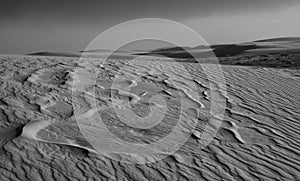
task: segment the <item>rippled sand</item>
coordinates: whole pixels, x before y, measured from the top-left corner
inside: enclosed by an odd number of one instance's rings
[[[208,79],[203,70],[207,64],[183,63],[179,66],[175,63],[170,62],[152,61],[144,62],[113,59],[100,66],[101,59],[87,58],[80,60],[72,57],[0,56],[0,81],[0,164],[1,180],[300,180],[299,164],[300,156],[299,149],[300,87],[299,70],[222,65],[226,85]],[[184,118],[182,126],[188,140],[176,153],[156,162],[137,165],[116,161],[122,153],[126,152],[126,148],[114,152],[114,159],[105,154],[98,154],[102,146],[97,139],[107,137],[97,121],[100,116],[110,132],[119,138],[130,143],[145,144],[157,141],[171,133],[181,114]],[[201,139],[205,126],[213,119],[218,120],[218,116],[211,113],[211,104],[212,94],[219,106],[225,105],[225,116],[217,130],[217,134],[209,145],[201,150]],[[123,114],[122,119],[115,112],[131,109],[133,114]],[[161,153],[168,154],[162,147],[154,147]],[[178,142],[174,140],[165,145],[170,146]],[[93,77],[96,77],[96,86],[93,86]],[[192,123],[196,123],[195,131],[191,127]],[[139,118],[150,116],[148,121]],[[153,159],[141,156],[137,159]],[[156,114],[150,115],[153,110]]]

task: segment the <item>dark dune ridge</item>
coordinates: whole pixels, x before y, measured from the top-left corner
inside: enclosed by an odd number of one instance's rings
[[[80,57],[81,55],[80,53],[76,53],[64,52],[58,52],[42,51],[44,52],[41,52],[31,53],[27,55],[40,56],[50,56],[65,57]]]
[[[192,48],[185,47],[185,48],[178,47],[174,47],[162,49],[157,49],[146,53],[138,54],[140,55],[163,56],[171,58],[184,59],[194,59],[196,58],[201,61],[204,61],[199,63],[211,63],[206,60],[210,58],[215,55],[218,59],[220,64],[229,65],[261,66],[262,67],[274,67],[278,68],[283,67],[295,68],[299,68],[300,64],[298,60],[300,56],[300,44],[299,37],[292,38],[288,37],[286,38],[278,38],[262,40],[237,44],[229,44],[213,45],[209,47],[206,47],[202,45]]]
[[[192,52],[194,56],[198,57],[205,57],[205,53],[206,55],[208,51],[212,50],[217,57],[236,56],[244,54],[260,54],[265,51],[268,52],[272,49],[276,49],[277,53],[282,53],[291,50],[298,50],[294,52],[300,53],[299,49],[300,49],[300,37],[287,37],[285,38],[279,38],[260,40],[255,41],[236,44],[226,44],[212,45],[208,47],[201,45],[193,48],[189,47],[173,47],[156,49],[147,53],[149,54],[166,55],[171,54],[168,56],[179,57],[183,57],[188,58],[191,56],[186,53],[188,52]]]

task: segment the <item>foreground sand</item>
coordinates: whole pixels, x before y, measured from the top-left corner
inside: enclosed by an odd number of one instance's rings
[[[0,56],[1,87],[0,91],[0,180],[161,180],[300,180],[300,153],[299,149],[300,117],[300,97],[299,93],[300,83],[299,70],[266,68],[260,67],[222,66],[226,80],[226,95],[217,84],[212,83],[214,95],[219,96],[218,100],[226,102],[225,118],[217,134],[209,145],[201,150],[199,143],[199,136],[210,117],[210,96],[209,83],[199,64],[191,63],[183,63],[192,77],[186,77],[180,72],[174,72],[170,74],[161,74],[161,65],[168,65],[172,68],[172,63],[162,64],[158,61],[147,64],[142,64],[125,60],[110,60],[106,67],[100,67],[100,72],[97,78],[97,87],[94,92],[83,85],[77,89],[73,85],[75,69],[86,70],[92,74],[92,67],[98,66],[100,60],[87,58],[78,63],[78,58],[67,57],[11,56]],[[177,119],[179,114],[178,106],[180,97],[183,105],[188,105],[182,112],[186,117],[197,122],[196,130],[183,147],[174,154],[154,163],[135,165],[116,161],[105,155],[97,154],[96,150],[83,136],[74,117],[74,110],[72,106],[72,92],[77,91],[73,98],[82,112],[80,119],[87,119],[87,128],[89,123],[87,118],[93,117],[95,113],[102,114],[111,132],[129,142],[146,143],[157,140],[169,133],[174,125],[172,121]],[[148,102],[149,98],[159,93],[167,100],[167,113],[161,128],[146,132],[141,129],[133,129],[118,121],[111,109],[112,100],[119,101],[120,109],[124,109],[123,101],[129,100],[136,114],[143,115],[148,114],[152,105]],[[126,64],[133,67],[126,72],[132,74],[117,83],[119,85],[133,87],[131,92],[111,90],[110,84],[112,80],[111,76]],[[191,81],[196,85],[199,101],[189,91]],[[92,94],[96,97],[98,108],[94,109],[89,101]],[[131,78],[143,74],[139,81]],[[158,99],[153,104],[164,106]],[[171,86],[170,81],[177,86]],[[145,122],[145,127],[150,126]]]

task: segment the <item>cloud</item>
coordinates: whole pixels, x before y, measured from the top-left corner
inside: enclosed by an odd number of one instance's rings
[[[185,1],[179,0],[152,0],[144,1],[138,0],[118,1],[107,1],[91,0],[87,1],[77,0],[46,0],[48,1],[34,0],[19,1],[13,0],[7,1],[0,3],[0,21],[24,21],[42,23],[52,22],[73,23],[85,23],[99,21],[107,22],[112,21],[117,21],[122,22],[130,19],[150,17],[163,18],[168,18],[176,20],[180,19],[184,19],[192,17],[196,17],[207,16],[211,14],[220,14],[224,13],[229,14],[237,12],[244,12],[263,11],[276,8],[278,9],[298,3],[298,0],[251,0],[253,1],[245,0],[189,0]]]
[[[186,22],[192,19],[202,20],[193,28],[203,30],[203,26],[206,27],[206,33],[215,42],[225,39],[231,41],[235,41],[238,37],[244,37],[246,34],[255,38],[257,34],[256,30],[263,31],[258,27],[252,27],[251,31],[236,31],[236,27],[249,21],[248,13],[255,15],[261,12],[281,12],[281,10],[290,7],[299,7],[295,4],[300,2],[299,0],[197,0],[123,0],[115,1],[89,0],[85,1],[81,0],[5,0],[0,2],[0,38],[4,43],[0,44],[0,53],[25,53],[43,50],[74,51],[84,49],[87,44],[100,33],[113,26],[122,22],[139,18],[147,18],[151,17],[160,18],[165,18],[181,22]],[[265,34],[274,33],[287,26],[282,26],[278,23],[278,27],[272,28],[264,27]],[[294,26],[296,21],[282,21],[287,23],[293,31],[291,32],[299,31]],[[241,17],[241,22],[234,22],[234,17]],[[227,27],[227,32],[232,36],[224,35],[224,26]],[[213,23],[210,18],[218,19]],[[297,13],[294,17],[300,17]],[[223,16],[225,15],[232,15],[231,17]],[[289,32],[284,28],[283,32]],[[276,20],[276,17],[271,18]]]

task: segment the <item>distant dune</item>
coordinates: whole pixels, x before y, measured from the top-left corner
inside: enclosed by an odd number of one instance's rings
[[[202,45],[194,47],[170,47],[154,49],[149,51],[140,50],[130,51],[116,51],[100,49],[86,50],[73,53],[65,52],[39,52],[30,54],[28,55],[47,56],[78,57],[82,56],[91,57],[96,57],[110,55],[112,56],[109,58],[126,59],[141,56],[163,57],[167,57],[175,59],[180,62],[199,63],[194,59],[196,58],[204,63],[209,63],[208,59],[214,56],[218,57],[220,64],[235,65],[262,66],[273,67],[300,67],[300,63],[296,60],[300,57],[300,37],[280,37],[282,38],[277,38],[253,41],[254,42],[247,42],[236,44],[225,44],[213,45],[209,47]]]
[[[300,38],[294,37],[287,37],[285,38],[278,38],[262,40],[237,44],[227,44],[213,45],[208,47],[201,45],[193,48],[187,47],[182,48],[180,47],[174,47],[162,48],[151,51],[147,53],[140,53],[139,55],[163,56],[171,58],[191,60],[196,58],[204,63],[209,63],[208,58],[213,56],[218,57],[220,64],[233,65],[261,66],[268,67],[288,67],[295,68],[300,67],[300,64],[298,60],[300,56]]]
[[[300,41],[300,37],[280,37],[282,38],[278,38],[266,39],[254,41],[255,42],[273,42],[284,41],[288,41],[292,42],[296,41]]]
[[[209,47],[206,47],[202,45],[192,48],[186,47],[182,48],[178,47],[163,48],[154,50],[147,53],[141,53],[144,55],[153,55],[170,57],[175,58],[190,58],[195,57],[204,58],[212,55],[209,52],[213,51],[216,57],[238,56],[241,55],[258,55],[272,53],[287,53],[300,54],[300,38],[294,37],[296,38],[292,38],[286,37],[288,38],[278,38],[262,40],[237,44],[229,44],[213,45]]]
[[[42,52],[39,52],[27,54],[29,55],[44,56],[52,56],[67,57],[80,57],[81,55],[80,53],[76,53],[64,52],[51,52],[46,51]]]

